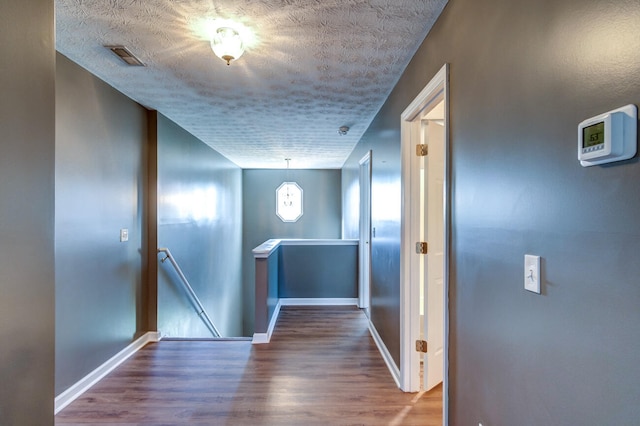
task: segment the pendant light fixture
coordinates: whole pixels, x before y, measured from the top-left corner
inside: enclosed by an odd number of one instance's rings
[[[295,182],[290,181],[289,168],[290,158],[286,158],[287,165],[286,180],[276,190],[276,215],[284,222],[296,222],[303,214],[303,189]]]
[[[230,27],[221,27],[216,30],[211,42],[211,47],[215,54],[229,65],[230,65],[231,61],[237,60],[244,52],[244,44],[239,32]]]
[[[283,197],[283,202],[284,206],[288,208],[292,206],[293,204],[292,196],[290,191],[291,187],[289,175],[290,163],[291,159],[290,158],[286,158],[285,160],[287,164],[287,177],[286,175],[287,182],[285,183],[286,193],[284,199]]]

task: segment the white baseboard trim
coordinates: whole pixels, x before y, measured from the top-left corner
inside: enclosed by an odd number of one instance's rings
[[[265,344],[270,342],[270,339],[276,324],[277,320],[282,304],[280,298],[275,308],[266,333],[254,333],[252,341],[252,344]]]
[[[399,389],[400,387],[400,370],[396,365],[386,346],[379,335],[373,323],[369,319],[369,329],[370,333],[390,372]]]
[[[352,305],[357,306],[358,302],[358,298],[280,298],[280,304],[283,306],[339,306]]]
[[[116,368],[148,343],[153,342],[158,342],[161,337],[159,332],[147,332],[86,376],[56,397],[54,404],[54,414],[58,414],[63,409]]]
[[[253,336],[252,340],[252,344],[265,344],[270,342],[270,336],[266,333],[254,333]]]

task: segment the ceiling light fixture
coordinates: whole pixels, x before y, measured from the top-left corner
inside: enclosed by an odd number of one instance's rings
[[[348,135],[347,134],[350,129],[348,126],[341,126],[338,130],[338,134],[342,136]]]
[[[242,39],[237,31],[229,27],[221,27],[216,30],[211,41],[211,47],[215,54],[223,60],[229,65],[231,61],[236,60],[244,53],[244,45]]]

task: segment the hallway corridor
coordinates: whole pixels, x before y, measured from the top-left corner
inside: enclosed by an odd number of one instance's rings
[[[442,425],[442,385],[427,394],[408,394],[398,390],[368,331],[366,316],[354,307],[287,307],[282,308],[270,345],[254,345],[246,341],[164,341],[148,345],[56,416],[56,425],[103,424],[136,425]]]

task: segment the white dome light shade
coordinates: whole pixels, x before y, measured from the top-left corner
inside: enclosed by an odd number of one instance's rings
[[[232,60],[236,60],[244,53],[244,44],[238,32],[230,27],[222,27],[217,29],[217,30],[211,41],[211,46],[214,53],[229,65]]]

